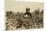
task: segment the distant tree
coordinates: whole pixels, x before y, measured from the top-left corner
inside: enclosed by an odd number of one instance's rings
[[[40,12],[43,13],[43,10]]]
[[[6,16],[10,16],[13,12],[11,11],[7,11],[6,14]]]
[[[39,14],[39,11],[35,9],[35,14]]]

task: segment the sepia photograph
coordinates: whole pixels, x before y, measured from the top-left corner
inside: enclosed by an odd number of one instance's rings
[[[7,0],[6,3],[6,31],[9,30],[24,29],[37,29],[44,28],[43,24],[44,26],[43,21],[43,15],[44,7],[44,3],[38,2],[34,2],[28,1],[30,2],[26,1],[19,1]]]

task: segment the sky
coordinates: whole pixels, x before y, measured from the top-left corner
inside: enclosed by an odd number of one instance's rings
[[[17,12],[25,12],[26,10],[24,9],[29,8],[30,8],[30,12],[32,12],[36,9],[38,8],[42,9],[44,4],[40,2],[36,2],[26,1],[19,1],[11,0],[7,0],[6,5],[6,11],[12,11],[16,13]]]

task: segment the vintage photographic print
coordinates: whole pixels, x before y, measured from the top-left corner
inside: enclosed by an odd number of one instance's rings
[[[30,2],[26,1],[17,1],[7,0],[6,9],[6,30],[10,30],[23,29],[39,29],[44,27],[43,24],[43,12],[44,8],[43,10],[44,5],[43,7],[44,3],[38,2],[34,2],[28,1]]]

